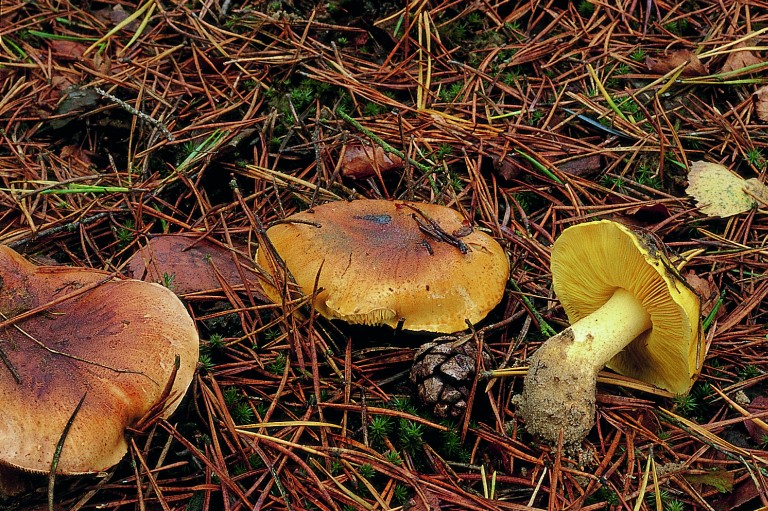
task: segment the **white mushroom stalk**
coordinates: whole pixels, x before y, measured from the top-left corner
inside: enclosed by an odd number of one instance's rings
[[[519,411],[526,421],[528,431],[547,439],[557,440],[561,429],[563,433],[563,444],[572,444],[581,440],[594,425],[595,407],[595,391],[597,374],[607,362],[641,334],[652,326],[649,314],[631,292],[618,288],[604,305],[545,342],[531,357]]]

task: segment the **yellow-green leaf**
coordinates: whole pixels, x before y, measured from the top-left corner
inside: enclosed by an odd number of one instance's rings
[[[768,196],[768,191],[764,185],[756,179],[745,180],[720,164],[702,161],[691,162],[688,178],[689,184],[685,192],[695,199],[700,211],[709,216],[729,217],[748,211],[756,206],[758,202],[755,197],[758,197],[764,201]]]

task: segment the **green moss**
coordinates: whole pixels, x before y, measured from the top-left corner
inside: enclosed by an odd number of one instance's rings
[[[766,169],[767,160],[760,148],[752,148],[745,153],[745,158],[749,164],[759,171],[762,171]]]
[[[587,17],[591,16],[594,12],[596,7],[594,3],[593,3],[588,0],[581,0],[578,6],[578,11],[582,16]]]
[[[688,29],[689,23],[686,19],[682,18],[675,20],[671,21],[664,25],[664,28],[670,32],[676,35],[682,35]]]
[[[753,365],[746,365],[737,372],[739,381],[745,381],[762,375],[763,373],[757,366]]]
[[[645,61],[646,53],[642,48],[638,48],[631,53],[630,56],[631,59],[636,62],[641,63]]]
[[[402,465],[403,461],[400,455],[397,451],[389,450],[384,453],[384,456],[387,461],[392,464],[398,466]]]
[[[408,487],[398,482],[393,489],[393,497],[396,503],[402,505],[408,501],[410,497],[410,491]]]
[[[282,352],[278,352],[275,356],[274,361],[267,365],[266,368],[268,371],[274,374],[281,375],[284,373],[286,366],[287,358],[286,354]]]
[[[358,468],[358,474],[362,477],[368,480],[372,479],[376,476],[376,472],[371,464],[365,463]]]
[[[420,450],[424,442],[423,436],[424,434],[424,425],[405,419],[399,419],[398,438],[400,447],[406,451],[413,454]]]
[[[384,440],[391,435],[394,427],[394,423],[392,417],[383,415],[377,415],[371,420],[368,429],[369,438],[376,444],[384,445]]]
[[[447,103],[453,102],[462,91],[465,85],[463,82],[454,82],[446,87],[442,87],[440,90],[439,96],[441,100]]]

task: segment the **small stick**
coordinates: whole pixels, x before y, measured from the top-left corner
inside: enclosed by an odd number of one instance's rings
[[[461,240],[457,236],[447,233],[437,222],[430,218],[419,209],[411,205],[406,205],[411,209],[417,213],[412,214],[412,218],[416,221],[421,231],[432,236],[438,240],[449,244],[459,249],[462,254],[466,254],[469,250],[468,246]],[[428,251],[432,254],[431,247],[427,247]]]
[[[101,212],[81,219],[61,225],[41,230],[30,237],[20,239],[6,243],[11,248],[15,248],[27,244],[32,239],[36,239],[59,233],[65,231],[72,231],[80,227],[109,216],[110,212]]]
[[[21,384],[22,380],[20,375],[2,348],[0,348],[0,358],[12,375],[17,384]]]
[[[115,103],[122,108],[131,114],[136,116],[160,130],[165,136],[168,141],[174,141],[175,137],[162,122],[138,110],[124,101],[98,87],[94,87],[95,92]]]

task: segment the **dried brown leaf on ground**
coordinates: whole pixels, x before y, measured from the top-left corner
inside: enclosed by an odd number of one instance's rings
[[[119,4],[112,7],[108,7],[96,10],[92,13],[96,18],[111,27],[122,23],[133,14],[133,13],[126,9],[121,5]],[[136,31],[140,23],[139,21],[134,20],[122,26],[122,29],[132,33]]]
[[[375,175],[380,175],[389,171],[402,168],[404,163],[402,158],[390,152],[385,151],[382,147],[363,144],[351,144],[345,147],[343,160],[341,163],[342,174],[353,179],[361,179]]]
[[[689,270],[684,274],[687,284],[693,288],[701,299],[701,316],[707,318],[717,305],[720,295],[720,290],[711,275],[706,278],[701,277],[694,272]],[[726,312],[720,307],[715,314],[714,319],[722,316]]]
[[[708,70],[699,58],[697,54],[688,49],[683,49],[679,50],[675,50],[646,57],[645,63],[647,67],[651,72],[663,75],[677,70],[681,70],[681,76],[700,76],[708,74]]]
[[[127,276],[145,281],[166,284],[171,290],[180,295],[217,290],[223,287],[243,289],[247,283],[246,290],[263,301],[268,301],[263,292],[251,259],[245,254],[226,248],[193,234],[168,234],[152,236],[143,247],[136,251],[127,263],[125,272]]]
[[[762,424],[758,424],[755,420],[749,420],[745,421],[744,425],[747,431],[754,441],[759,444],[764,445],[768,434],[768,427],[765,426],[768,418],[768,396],[764,395],[757,395],[746,407],[747,411],[752,414],[759,414],[763,415]]]
[[[753,96],[754,103],[757,116],[761,121],[768,122],[768,86],[763,86],[756,91]]]
[[[594,155],[567,160],[559,165],[559,169],[564,172],[570,174],[583,177],[592,177],[599,173],[603,168],[603,158],[599,155]]]
[[[60,61],[75,61],[80,60],[83,56],[83,54],[88,47],[86,44],[73,41],[52,39],[49,43],[53,56]]]
[[[733,50],[728,55],[725,62],[719,72],[725,73],[733,71],[763,63],[764,59],[759,56],[755,51],[748,49],[742,49],[747,47],[746,43],[743,42],[733,46]]]

